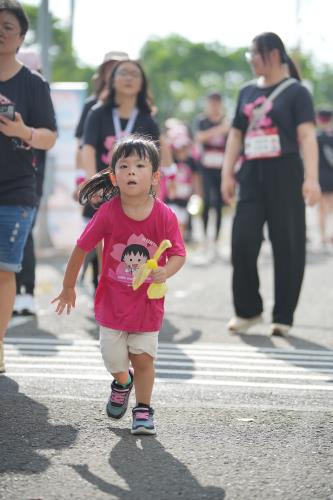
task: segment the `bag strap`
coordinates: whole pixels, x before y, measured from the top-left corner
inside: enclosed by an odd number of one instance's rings
[[[256,122],[264,116],[265,112],[266,103],[269,102],[273,102],[277,97],[279,95],[287,88],[291,85],[298,81],[294,78],[289,78],[280,83],[258,108],[257,107],[254,114],[253,112],[252,118],[249,123],[248,127],[247,131],[248,130],[252,129],[255,123]]]
[[[288,78],[288,79],[284,81],[275,88],[274,91],[265,99],[271,102],[287,88],[292,84],[296,82],[297,82],[297,80],[293,78]]]

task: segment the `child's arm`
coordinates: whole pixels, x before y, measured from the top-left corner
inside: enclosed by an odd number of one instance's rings
[[[86,252],[77,246],[75,246],[67,265],[63,282],[63,288],[61,292],[52,302],[53,303],[58,302],[56,309],[56,311],[60,316],[66,307],[67,309],[67,314],[70,314],[72,306],[74,308],[76,299],[75,286],[79,272],[87,252]]]
[[[151,275],[154,283],[162,283],[166,281],[170,277],[177,273],[184,264],[185,262],[185,256],[178,256],[177,255],[169,257],[168,261],[164,267],[159,267],[152,270]]]

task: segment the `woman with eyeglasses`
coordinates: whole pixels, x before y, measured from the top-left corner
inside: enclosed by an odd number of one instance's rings
[[[88,116],[85,124],[84,135],[83,157],[85,169],[89,178],[109,165],[112,149],[115,141],[132,133],[144,134],[157,142],[161,139],[159,128],[152,116],[151,100],[148,90],[148,84],[146,76],[140,64],[136,61],[129,60],[119,62],[112,71],[109,86],[109,95],[105,103],[100,103],[93,107]],[[171,152],[165,148],[162,140],[162,165],[167,166],[172,163]]]
[[[48,85],[42,77],[21,64],[16,58],[16,54],[23,42],[29,26],[28,19],[21,5],[13,0],[1,0],[0,5],[0,372],[5,371],[3,352],[3,339],[12,313],[16,290],[15,273],[20,271],[24,247],[35,215],[37,200],[35,171],[33,149],[46,150],[52,147],[56,139],[56,123]]]
[[[247,83],[240,91],[236,110],[226,147],[221,188],[225,202],[229,205],[235,195],[236,179],[234,169],[240,154],[244,154],[244,161],[237,175],[239,186],[237,205],[232,234],[233,292],[235,315],[228,324],[229,331],[245,333],[249,328],[262,321],[263,303],[259,290],[259,281],[257,262],[263,238],[263,226],[267,222],[274,260],[275,298],[270,331],[271,335],[286,335],[291,328],[304,274],[306,233],[305,212],[305,202],[311,206],[320,200],[320,188],[318,182],[318,152],[315,128],[315,116],[312,99],[307,89],[301,84],[297,69],[288,55],[281,39],[274,33],[267,32],[255,37],[247,56],[257,80]]]

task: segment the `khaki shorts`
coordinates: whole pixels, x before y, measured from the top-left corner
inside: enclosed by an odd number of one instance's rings
[[[151,332],[129,333],[125,331],[114,330],[106,327],[100,326],[100,348],[102,356],[106,369],[111,373],[124,372],[128,370],[130,362],[129,353],[134,354],[141,354],[146,353],[153,358],[156,358],[158,345],[158,332]]]

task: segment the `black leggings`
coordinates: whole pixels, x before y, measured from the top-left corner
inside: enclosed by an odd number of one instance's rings
[[[203,178],[204,198],[204,207],[202,215],[205,235],[207,234],[208,221],[209,217],[209,212],[210,208],[215,207],[216,215],[215,240],[218,240],[219,235],[221,226],[222,212],[223,202],[220,189],[221,183],[221,169],[215,169],[203,168],[202,173]]]
[[[257,268],[257,261],[263,239],[263,225],[267,222],[274,260],[275,302],[272,314],[273,322],[292,325],[294,312],[299,298],[305,267],[305,245],[306,237],[305,214],[305,207],[302,195],[303,169],[301,161],[297,154],[279,158],[259,161],[245,162],[239,174],[240,189],[239,198],[233,225],[232,238],[233,291],[235,309],[237,316],[248,318],[261,314],[263,308],[263,302],[259,290],[259,278]]]

